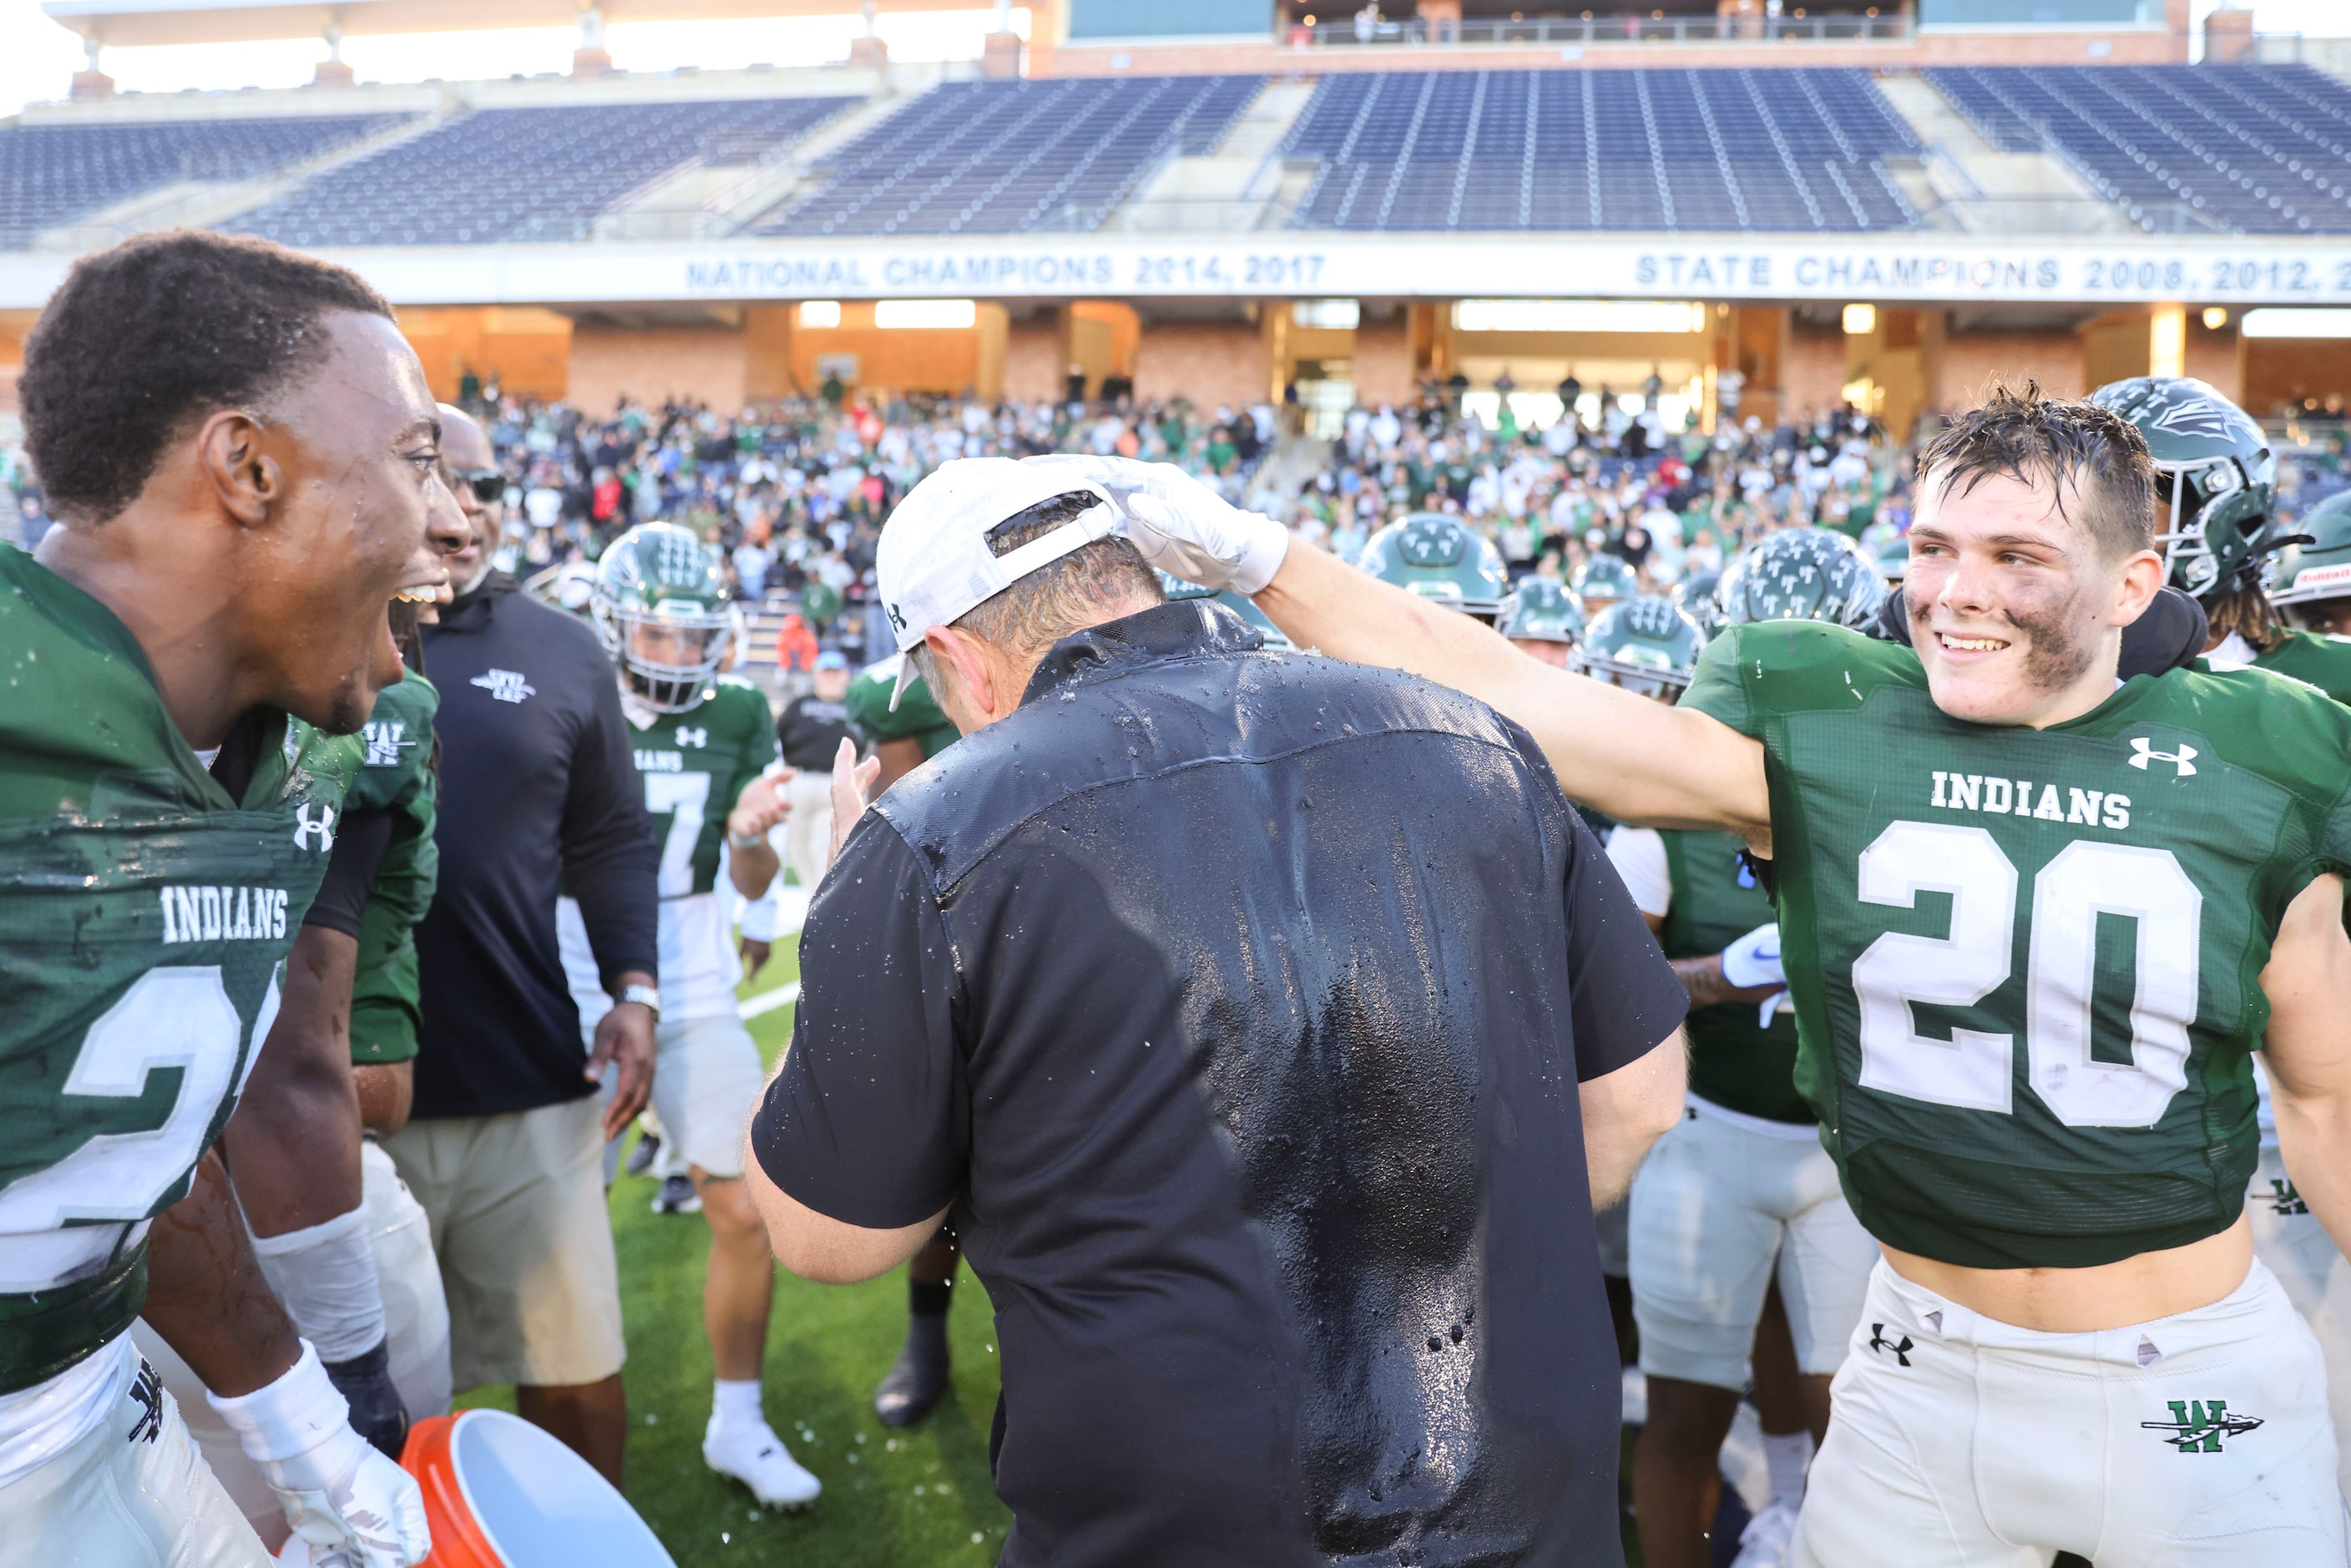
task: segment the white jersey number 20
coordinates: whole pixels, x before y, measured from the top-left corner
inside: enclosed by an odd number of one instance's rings
[[[2201,895],[2168,851],[2078,840],[2054,856],[2034,878],[2026,988],[2027,1078],[2036,1095],[2068,1126],[2151,1127],[2183,1085],[2198,1000]],[[1914,909],[1920,892],[1949,894],[1952,911],[1946,938],[1886,932],[1854,962],[1851,974],[1861,1016],[1861,1086],[1928,1103],[2011,1113],[2013,1035],[1954,1028],[1948,1041],[1918,1033],[1912,1003],[1973,1006],[2011,978],[2019,873],[1986,829],[1896,821],[1860,856],[1858,894],[1863,903]],[[2094,1061],[2091,1053],[2096,923],[2100,913],[2128,918],[2137,925],[2130,1063]]]

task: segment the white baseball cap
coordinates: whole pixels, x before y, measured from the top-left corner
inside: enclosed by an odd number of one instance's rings
[[[1122,517],[1103,489],[1048,457],[1024,460],[986,457],[948,460],[919,482],[893,509],[882,533],[875,555],[877,591],[901,654],[922,643],[928,629],[948,625],[1033,570],[1121,529]],[[999,558],[987,541],[988,532],[1031,506],[1071,493],[1092,494],[1100,504],[1078,517]],[[914,676],[912,664],[903,660],[890,705],[893,711]]]

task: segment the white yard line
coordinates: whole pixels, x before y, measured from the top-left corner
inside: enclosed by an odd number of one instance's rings
[[[794,1004],[800,995],[801,988],[798,981],[778,988],[756,994],[738,1002],[738,1015],[747,1020]]]

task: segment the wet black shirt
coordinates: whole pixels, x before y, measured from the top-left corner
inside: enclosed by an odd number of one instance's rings
[[[802,940],[804,989],[793,1046],[753,1124],[763,1168],[798,1201],[852,1225],[902,1228],[948,1207],[995,1306],[1003,1378],[995,1479],[1015,1519],[1006,1564],[1615,1563],[1619,1374],[1590,1219],[1577,1084],[1644,1056],[1679,1023],[1685,993],[1527,733],[1463,695],[1395,672],[1259,649],[1259,635],[1209,602],[1160,606],[1063,641],[1047,656],[1019,710],[903,779],[860,823],[815,899]]]

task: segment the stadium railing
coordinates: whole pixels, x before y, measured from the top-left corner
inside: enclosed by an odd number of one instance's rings
[[[1346,48],[1404,46],[1586,45],[1627,42],[1740,42],[1907,41],[1915,35],[1908,16],[1845,16],[1743,19],[1732,16],[1662,18],[1638,14],[1581,17],[1437,20],[1382,18],[1364,26],[1347,17],[1289,26],[1282,34],[1294,47]]]

